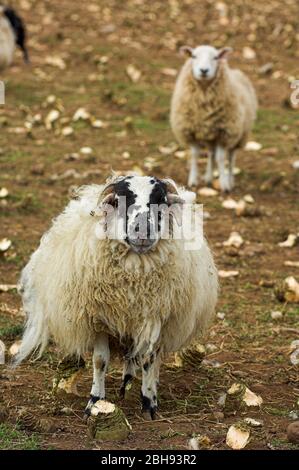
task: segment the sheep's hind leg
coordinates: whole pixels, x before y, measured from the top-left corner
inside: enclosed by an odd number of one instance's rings
[[[234,167],[235,163],[236,151],[234,150],[230,150],[228,156],[228,163],[229,177],[230,189],[233,189],[234,185]]]
[[[208,154],[207,163],[206,172],[204,176],[204,180],[207,185],[211,185],[213,181],[213,177],[214,163],[215,159],[214,150],[210,150]]]
[[[157,387],[159,378],[160,360],[160,356],[153,352],[150,356],[143,357],[141,362],[142,366],[142,387],[141,392],[142,408],[142,412],[144,419],[149,420],[153,419],[154,421],[158,405],[157,398]]]
[[[189,188],[190,187],[195,186],[198,184],[198,162],[197,162],[199,154],[199,147],[195,146],[191,146],[190,170],[189,172],[188,183]]]
[[[130,385],[132,383],[133,379],[136,375],[136,368],[137,364],[136,362],[136,358],[132,357],[134,358],[126,359],[125,362],[123,372],[122,383],[119,394],[122,399],[123,397],[124,399],[126,390]]]
[[[89,416],[92,407],[94,403],[101,399],[105,399],[105,376],[107,369],[109,361],[110,356],[108,336],[105,334],[101,334],[97,336],[96,341],[94,346],[93,359],[93,382],[89,401],[85,410],[85,415]]]
[[[220,185],[221,190],[225,192],[229,192],[231,189],[230,179],[228,173],[227,175],[225,165],[226,153],[226,149],[225,149],[221,146],[217,146],[215,152],[215,158],[218,166]]]

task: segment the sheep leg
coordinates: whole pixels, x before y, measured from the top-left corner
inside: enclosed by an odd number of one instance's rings
[[[230,188],[232,189],[234,186],[234,173],[233,175],[234,167],[235,163],[236,151],[232,150],[233,151],[229,151],[228,157],[228,161],[229,167],[228,166],[229,172],[229,176]]]
[[[215,152],[215,156],[218,167],[220,183],[220,187],[222,191],[226,192],[230,192],[231,188],[229,176],[226,172],[225,165],[226,154],[226,150],[222,147],[221,146],[217,146]]]
[[[190,168],[188,180],[188,185],[189,187],[196,186],[198,183],[198,168],[197,161],[199,154],[199,147],[195,146],[191,146]]]
[[[110,356],[108,336],[104,333],[98,335],[94,346],[93,357],[93,380],[91,392],[89,401],[85,410],[85,415],[89,416],[92,407],[95,402],[101,399],[105,399],[105,376],[107,369],[109,361]]]
[[[157,387],[159,378],[160,360],[160,356],[157,356],[155,352],[150,355],[151,356],[143,357],[141,362],[142,366],[142,385],[141,392],[142,408],[142,412],[144,419],[149,420],[153,419],[154,421],[158,405],[157,400]]]
[[[206,172],[204,178],[204,180],[207,185],[211,185],[213,181],[213,177],[214,163],[215,157],[214,152],[213,150],[209,152],[207,162]]]
[[[121,398],[124,398],[127,387],[129,386],[136,374],[135,370],[136,368],[135,366],[136,360],[135,358],[125,359],[124,369],[123,370],[122,383],[119,394]]]

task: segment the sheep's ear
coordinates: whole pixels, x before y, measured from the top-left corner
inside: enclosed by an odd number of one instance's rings
[[[181,47],[180,47],[179,51],[181,55],[186,55],[190,57],[192,56],[193,52],[193,48],[189,46],[185,45]]]
[[[104,205],[114,205],[115,201],[115,193],[111,193],[107,195],[106,195],[102,201],[101,202],[101,203],[102,208]]]
[[[229,55],[233,52],[233,48],[229,47],[222,47],[218,52],[217,60],[226,60]]]
[[[102,206],[106,204],[110,204],[111,205],[114,203],[115,199],[115,184],[113,183],[109,183],[104,189],[101,195],[99,200],[98,205]]]
[[[91,217],[92,216],[101,216],[106,213],[106,215],[111,212],[113,207],[115,207],[115,194],[113,193],[109,193],[111,194],[107,194],[103,199],[101,195],[98,201],[96,208],[90,212]]]
[[[179,227],[182,225],[182,209],[185,202],[185,200],[181,198],[178,194],[170,193],[168,193],[167,198],[167,202],[170,209],[170,213],[172,214],[176,221]]]

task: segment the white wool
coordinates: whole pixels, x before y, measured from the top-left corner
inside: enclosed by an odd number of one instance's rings
[[[14,33],[8,20],[3,14],[0,8],[0,70],[2,70],[9,66],[12,62],[15,48],[15,38]]]

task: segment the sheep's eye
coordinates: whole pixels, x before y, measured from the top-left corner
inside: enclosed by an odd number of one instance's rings
[[[196,59],[196,57],[193,53],[191,56],[191,58]]]
[[[215,56],[214,59],[214,60],[218,60],[219,58],[219,56]]]

